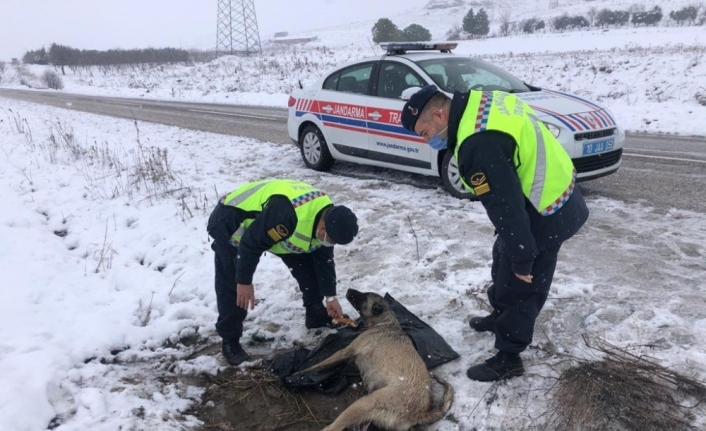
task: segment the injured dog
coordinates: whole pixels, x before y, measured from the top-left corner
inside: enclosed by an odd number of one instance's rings
[[[443,379],[434,377],[444,388],[443,398],[438,406],[434,406],[433,387],[434,381],[408,335],[404,332],[385,299],[378,294],[360,292],[349,288],[346,297],[362,318],[364,329],[349,345],[318,364],[297,373],[292,377],[335,365],[343,361],[353,360],[359,371],[368,394],[356,401],[340,414],[336,420],[322,431],[341,431],[349,427],[364,425],[366,429],[370,423],[391,431],[405,431],[418,424],[429,424],[442,418],[450,408],[454,395],[453,388]]]

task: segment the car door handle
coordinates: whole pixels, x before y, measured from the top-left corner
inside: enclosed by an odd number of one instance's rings
[[[379,112],[375,111],[374,112],[368,113],[368,116],[377,121],[378,119],[382,117],[382,116]]]

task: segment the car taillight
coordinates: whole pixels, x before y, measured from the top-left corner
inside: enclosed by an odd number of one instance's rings
[[[288,107],[291,107],[295,105],[296,103],[296,99],[294,97],[290,96],[288,102]]]

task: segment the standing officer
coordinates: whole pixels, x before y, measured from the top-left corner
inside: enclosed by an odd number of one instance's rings
[[[349,244],[358,233],[357,217],[346,206],[335,206],[325,193],[308,184],[293,180],[266,180],[246,184],[222,198],[210,216],[207,229],[213,239],[212,248],[215,253],[215,285],[219,317],[215,326],[222,340],[223,355],[232,366],[250,359],[239,342],[248,308],[253,309],[255,302],[253,275],[262,254],[267,251],[279,256],[288,267],[300,286],[306,311],[305,324],[306,328],[318,328],[330,324],[331,318],[342,317],[342,309],[336,298],[336,276],[333,249],[334,244]]]
[[[570,158],[561,145],[539,120],[531,107],[514,95],[499,91],[455,93],[452,99],[430,84],[410,97],[403,109],[401,122],[405,128],[420,135],[435,149],[453,151],[464,187],[480,200],[496,230],[497,237],[493,247],[491,276],[493,283],[487,294],[494,311],[488,316],[471,318],[470,327],[479,332],[494,332],[497,354],[484,362],[468,368],[467,375],[472,380],[491,381],[523,375],[524,368],[519,354],[531,343],[536,319],[544,304],[550,289],[561,244],[575,234],[587,220],[589,212],[579,189],[575,187],[576,172]]]

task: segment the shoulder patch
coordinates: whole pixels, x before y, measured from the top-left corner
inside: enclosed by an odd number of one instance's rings
[[[281,237],[285,237],[289,235],[288,229],[282,224],[278,224],[275,228],[277,232]]]
[[[282,237],[278,232],[276,228],[272,228],[267,231],[267,234],[273,241],[278,242],[282,240]]]
[[[469,177],[469,182],[476,196],[479,196],[484,194],[490,192],[490,186],[487,180],[486,175],[482,172],[477,172]]]

